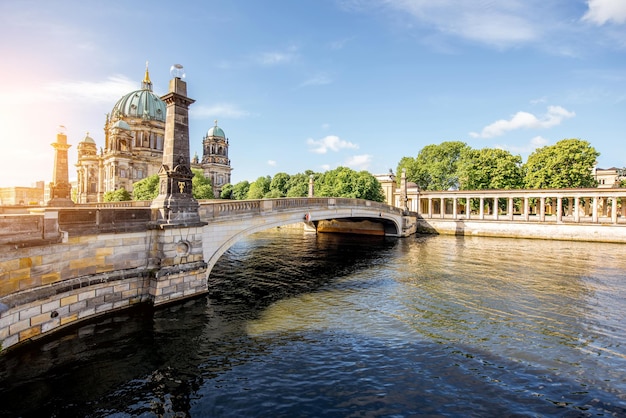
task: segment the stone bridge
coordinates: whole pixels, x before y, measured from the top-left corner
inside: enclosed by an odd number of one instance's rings
[[[329,224],[321,222],[331,220],[340,221],[339,226],[332,228],[332,232],[359,232],[398,237],[403,237],[415,233],[416,224],[415,219],[404,215],[401,209],[381,203],[358,199],[338,198],[286,198],[240,201],[212,201],[200,202],[200,219],[208,223],[203,229],[203,241],[204,258],[210,270],[224,252],[240,239],[252,233],[275,227],[304,222],[308,225],[310,230],[329,230]],[[380,229],[371,225],[378,225]]]
[[[270,228],[304,222],[311,231],[326,229],[335,232],[363,232],[398,237],[408,236],[416,231],[416,217],[406,216],[402,210],[385,204],[357,199],[333,198],[289,198],[240,201],[211,200],[199,202],[200,225],[158,225],[149,202],[125,202],[75,206],[70,208],[32,208],[28,209],[0,208],[0,350],[41,336],[86,319],[141,303],[160,305],[206,293],[209,272],[223,253],[240,239],[252,233]]]

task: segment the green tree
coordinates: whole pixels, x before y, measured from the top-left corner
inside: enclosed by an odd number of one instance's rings
[[[132,198],[129,192],[124,188],[121,188],[114,191],[109,191],[105,193],[104,192],[103,200],[106,202],[130,201]]]
[[[325,197],[339,197],[367,199],[381,202],[384,201],[384,195],[382,187],[376,178],[370,173],[366,171],[357,172],[346,167],[339,167],[321,174],[315,183],[315,195]]]
[[[198,200],[203,199],[213,199],[215,198],[210,178],[204,176],[203,170],[198,169],[191,169],[194,175],[192,179],[192,189],[193,197]]]
[[[529,157],[524,167],[525,171],[525,188],[573,188],[596,187],[597,185],[592,173],[592,170],[596,163],[597,158],[600,154],[586,141],[579,139],[564,139],[553,145],[540,148],[534,151]]]
[[[249,191],[248,189],[247,199],[261,199],[270,191],[271,177],[266,175],[265,177],[261,176],[257,180],[250,184]]]
[[[233,190],[233,186],[231,183],[227,183],[227,184],[223,186],[221,191],[220,198],[223,199],[232,199]]]
[[[462,153],[461,157],[458,163],[459,189],[464,190],[505,189],[517,189],[522,187],[524,179],[522,167],[522,158],[518,155],[513,155],[509,152],[501,149],[485,148],[478,150],[467,148]]]
[[[154,174],[136,182],[133,185],[133,200],[152,200],[157,197],[158,193],[159,182],[159,178],[158,174]]]
[[[402,168],[406,168],[407,180],[414,182],[423,190],[445,190],[454,189],[459,187],[458,169],[458,163],[463,151],[469,148],[468,144],[458,141],[450,141],[436,145],[434,144],[425,146],[418,154],[416,158],[404,157],[400,162],[398,166],[398,173],[401,173]]]
[[[284,172],[280,172],[275,174],[270,183],[270,192],[271,196],[265,196],[268,197],[285,197],[287,194],[288,189],[287,189],[290,177],[290,175]]]
[[[309,192],[309,179],[312,174],[314,177],[320,177],[310,170],[308,170],[304,173],[300,173],[290,176],[289,180],[286,185],[287,191],[285,197],[307,197]]]
[[[237,200],[243,200],[247,198],[248,192],[250,188],[250,184],[248,181],[244,180],[244,181],[239,182],[233,186],[232,197],[230,198]]]

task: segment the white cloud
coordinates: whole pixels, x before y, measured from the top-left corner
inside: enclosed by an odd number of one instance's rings
[[[300,87],[312,86],[319,85],[326,85],[332,83],[332,80],[328,75],[324,74],[319,74],[306,80],[302,83],[301,82]]]
[[[246,117],[250,115],[250,113],[244,110],[240,109],[235,105],[224,103],[220,103],[212,106],[199,106],[190,108],[190,116],[195,119],[216,118],[216,117],[223,118],[223,117],[236,119]]]
[[[277,164],[278,163],[274,160],[268,160],[267,163],[269,166],[275,167]]]
[[[298,54],[297,55],[298,48],[294,46],[290,46],[284,51],[276,51],[264,52],[259,54],[256,59],[259,63],[266,66],[270,66],[289,63],[293,61],[297,58]]]
[[[588,0],[588,10],[583,17],[583,20],[591,22],[600,25],[604,24],[611,21],[614,23],[621,24],[626,23],[626,1],[622,0]]]
[[[480,133],[472,132],[469,135],[475,138],[490,138],[503,135],[507,132],[520,129],[541,128],[547,128],[558,125],[564,120],[575,116],[575,113],[567,110],[560,106],[549,106],[546,114],[541,118],[527,112],[519,111],[508,120],[502,119],[484,127]]]
[[[408,16],[416,25],[411,22],[406,26],[423,28],[429,26],[442,34],[496,46],[503,47],[537,40],[542,36],[543,26],[536,16],[536,8],[540,1],[528,0],[524,1],[514,0],[483,1],[477,2],[450,0],[386,0],[382,2],[382,7],[403,13],[401,17]],[[344,0],[343,5],[349,10],[370,10],[374,13],[381,13],[381,2],[369,0]]]
[[[358,149],[358,145],[352,143],[348,141],[342,140],[337,136],[329,135],[319,140],[315,140],[310,138],[307,140],[307,144],[311,147],[310,151],[314,153],[321,154],[326,154],[329,150],[337,152],[343,149]]]
[[[357,171],[364,170],[368,169],[372,160],[372,156],[367,154],[357,155],[351,157],[346,160],[344,165],[352,169]]]

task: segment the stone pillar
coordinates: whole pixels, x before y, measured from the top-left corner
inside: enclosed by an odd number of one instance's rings
[[[556,219],[557,224],[558,223],[562,223],[563,211],[563,198],[559,196],[560,197],[557,197]]]
[[[480,202],[479,215],[479,219],[482,220],[484,219],[484,198],[482,197],[480,197]]]
[[[309,177],[309,178],[308,197],[310,198],[314,197],[314,176],[312,173]]]
[[[514,218],[514,198],[510,197],[508,198],[507,211],[509,220],[513,220]]]
[[[71,185],[69,184],[68,165],[68,149],[72,146],[67,144],[67,138],[64,127],[60,127],[57,137],[57,142],[51,144],[55,149],[53,180],[50,186],[50,193],[51,199],[47,203],[48,206],[62,207],[73,206],[74,203],[71,199]]]
[[[574,221],[575,223],[579,223],[580,219],[580,215],[579,211],[580,207],[580,199],[579,197],[575,197],[574,202]]]
[[[408,212],[409,210],[407,203],[408,203],[407,181],[406,176],[406,170],[404,167],[401,174],[400,191],[401,206],[403,210]]]
[[[592,223],[597,223],[598,221],[598,202],[599,198],[597,197],[593,197],[592,200]]]
[[[617,199],[616,197],[612,197],[611,200],[611,220],[613,224],[616,224],[617,222]]]
[[[174,78],[170,80],[169,92],[161,98],[166,104],[166,117],[163,158],[162,165],[159,171],[159,194],[153,201],[151,206],[154,211],[156,224],[179,225],[192,226],[201,224],[198,211],[199,205],[192,193],[192,182],[193,174],[190,167],[188,108],[195,101],[187,97],[187,85],[178,74],[172,74]]]
[[[432,218],[433,216],[433,202],[431,197],[428,197],[428,218]]]
[[[453,199],[453,219],[455,219],[455,221],[458,217],[458,211],[457,207],[458,203],[458,200],[455,196]]]
[[[444,218],[445,216],[445,212],[446,208],[445,203],[445,198],[441,197],[443,198],[440,198],[440,218]]]
[[[540,208],[539,212],[540,216],[540,222],[545,222],[545,197],[541,197],[540,200]]]
[[[494,197],[493,202],[494,200],[493,208],[493,212],[492,216],[494,220],[498,220],[499,218],[499,211],[498,202],[499,198],[498,197]]]
[[[470,219],[471,217],[471,199],[468,195],[466,198],[466,219]]]
[[[529,220],[529,215],[530,217],[529,210],[529,199],[528,197],[524,197],[524,203],[523,201],[524,207],[523,212],[524,220],[527,221]]]

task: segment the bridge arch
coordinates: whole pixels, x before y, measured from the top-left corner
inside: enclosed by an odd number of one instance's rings
[[[253,233],[272,228],[302,222],[316,223],[323,220],[341,219],[346,220],[370,220],[384,225],[385,236],[407,236],[403,212],[399,209],[385,204],[358,199],[328,198],[286,198],[284,199],[268,199],[241,201],[208,201],[200,203],[200,218],[208,224],[203,227],[202,238],[204,259],[208,266],[207,275],[211,272],[212,268],[222,255],[239,240]]]

